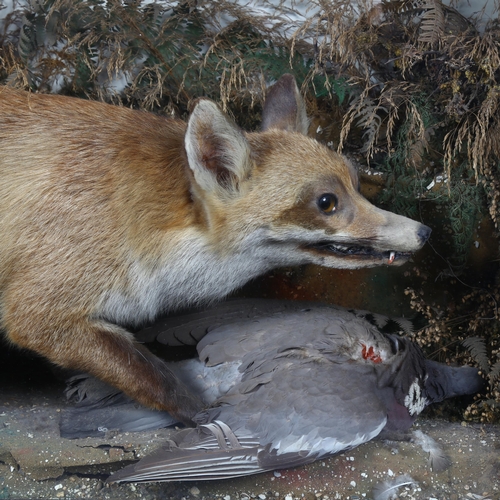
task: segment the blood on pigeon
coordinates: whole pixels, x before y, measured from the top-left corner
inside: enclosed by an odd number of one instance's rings
[[[362,356],[364,360],[368,359],[374,362],[375,363],[381,363],[382,359],[378,353],[377,355],[374,351],[373,346],[368,347],[364,344],[362,344]]]

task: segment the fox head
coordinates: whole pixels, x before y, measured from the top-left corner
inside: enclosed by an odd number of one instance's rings
[[[244,133],[211,100],[201,99],[196,103],[190,117],[185,138],[185,148],[190,172],[192,197],[198,205],[212,245],[222,245],[221,252],[245,252],[268,259],[270,266],[312,263],[335,268],[354,268],[371,267],[382,264],[401,264],[425,243],[431,232],[429,228],[415,221],[375,207],[360,194],[357,172],[347,159],[307,136],[308,122],[304,104],[293,76],[285,74],[269,91],[263,111],[262,132]]]

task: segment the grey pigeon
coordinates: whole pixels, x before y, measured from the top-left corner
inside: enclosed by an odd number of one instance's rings
[[[114,387],[88,374],[81,373],[67,379],[66,397],[73,400],[74,405],[61,411],[60,430],[61,436],[69,439],[104,436],[108,431],[122,432],[152,430],[181,423],[167,413],[149,409],[139,404]],[[279,313],[294,312],[306,310],[313,305],[321,307],[310,302],[248,298],[246,299],[234,299],[219,303],[209,308],[196,308],[158,318],[154,323],[136,334],[137,341],[147,343],[155,342],[158,350],[158,343],[171,347],[194,346],[209,332],[221,326],[250,321]],[[352,315],[367,320],[383,332],[388,333],[403,331],[408,333],[413,331],[414,325],[412,321],[404,318],[393,318],[362,310],[348,309]],[[197,362],[170,366],[175,371],[183,374],[183,378],[189,386],[193,375],[189,370],[196,370],[201,364]],[[214,394],[204,394],[205,401],[212,402],[216,400],[221,389]],[[329,305],[330,312],[337,311],[341,314],[346,314],[346,309],[333,305]],[[214,386],[220,385],[217,379],[213,381]],[[197,387],[196,392],[203,392],[202,388]]]
[[[383,333],[364,318],[338,307],[310,306],[299,310],[287,310],[256,316],[211,330],[198,344],[199,359],[179,363],[175,372],[210,405],[195,417],[196,427],[181,430],[152,454],[112,475],[107,481],[165,481],[223,479],[302,465],[353,448],[374,438],[408,430],[419,413],[428,405],[452,396],[476,393],[484,384],[476,369],[469,367],[455,368],[426,359],[417,345],[407,338]]]

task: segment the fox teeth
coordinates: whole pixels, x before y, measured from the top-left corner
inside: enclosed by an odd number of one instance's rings
[[[395,256],[396,256],[394,251],[391,251],[389,257],[388,264],[392,264],[394,262],[395,258]]]

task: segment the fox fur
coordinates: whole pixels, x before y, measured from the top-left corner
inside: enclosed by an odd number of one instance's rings
[[[245,134],[210,99],[197,100],[187,123],[122,107],[61,96],[33,94],[0,86],[0,325],[12,343],[39,353],[58,365],[88,372],[117,387],[146,406],[168,411],[186,423],[204,405],[190,394],[163,362],[138,343],[124,325],[136,325],[152,320],[161,312],[220,299],[253,278],[275,267],[310,263],[339,268],[359,268],[389,263],[400,264],[424,244],[431,230],[417,222],[376,208],[359,194],[357,174],[347,160],[306,135],[308,122],[303,101],[292,75],[284,75],[269,91],[263,114],[263,131]]]

